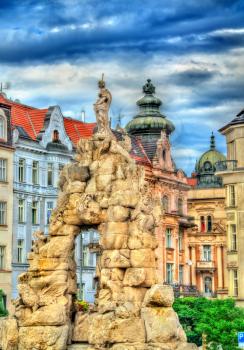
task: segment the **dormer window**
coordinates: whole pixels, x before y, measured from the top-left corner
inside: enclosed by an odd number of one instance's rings
[[[58,130],[54,130],[53,133],[53,137],[52,141],[55,142],[59,142],[59,134]]]
[[[6,128],[7,130],[6,125],[6,118],[2,115],[0,113],[0,139],[6,140],[6,134],[7,136]]]

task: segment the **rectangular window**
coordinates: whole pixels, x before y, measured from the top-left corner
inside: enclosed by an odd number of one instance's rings
[[[183,280],[184,266],[183,265],[179,265],[179,284],[183,284]]]
[[[166,228],[166,248],[172,248],[172,232],[171,228]]]
[[[229,188],[229,206],[234,207],[236,204],[235,191],[235,187],[234,185],[230,185]]]
[[[6,225],[7,223],[7,203],[5,202],[0,202],[0,225]]]
[[[21,199],[19,199],[18,208],[18,219],[19,223],[21,223],[25,222],[25,200]]]
[[[6,269],[5,268],[5,251],[6,247],[4,246],[0,246],[0,270]]]
[[[203,248],[203,261],[211,261],[211,246],[209,245],[204,245]]]
[[[233,296],[238,296],[238,272],[237,270],[233,270]]]
[[[89,251],[88,247],[84,247],[83,250],[83,254],[82,258],[83,266],[89,266]]]
[[[47,202],[47,224],[49,224],[50,218],[53,208],[53,202]]]
[[[7,160],[5,159],[0,159],[0,182],[6,182],[7,180]]]
[[[205,218],[206,217],[202,216],[200,218],[200,232],[203,232],[201,233],[205,232],[206,229],[205,224]]]
[[[169,283],[173,283],[173,264],[171,263],[166,263],[166,282]]]
[[[184,199],[180,198],[178,200],[178,211],[179,215],[183,215],[183,200]]]
[[[37,201],[33,201],[32,204],[32,224],[34,225],[38,224],[38,203]]]
[[[18,178],[19,182],[25,182],[25,159],[19,159],[18,170]]]
[[[47,176],[47,182],[48,186],[53,186],[53,165],[52,163],[48,163]]]
[[[19,263],[23,263],[24,261],[24,240],[22,239],[18,239],[17,242],[17,262]]]
[[[179,228],[179,231],[178,244],[179,251],[183,250],[183,232],[182,228]]]
[[[231,250],[236,251],[237,249],[237,239],[236,230],[236,226],[235,224],[231,224],[230,226],[231,236]]]
[[[64,164],[59,164],[59,175],[60,173],[63,169],[64,168]]]
[[[37,161],[33,161],[32,166],[32,183],[35,185],[39,184],[39,162]]]

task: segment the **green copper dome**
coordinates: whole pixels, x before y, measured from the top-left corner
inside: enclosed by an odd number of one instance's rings
[[[210,143],[210,149],[204,153],[203,154],[199,159],[196,164],[195,170],[197,174],[198,182],[198,187],[221,187],[222,185],[222,181],[220,177],[215,176],[216,167],[215,166],[216,162],[221,161],[225,161],[226,157],[215,148],[215,138],[212,132]]]
[[[138,134],[139,131],[145,132],[147,130],[148,132],[152,131],[156,131],[160,134],[163,129],[165,130],[168,135],[173,132],[175,128],[172,122],[167,119],[160,111],[160,106],[162,105],[162,101],[158,98],[154,96],[155,88],[150,79],[148,79],[146,84],[143,87],[143,91],[145,95],[136,102],[139,108],[139,113],[126,125],[126,129],[128,133],[133,134]]]

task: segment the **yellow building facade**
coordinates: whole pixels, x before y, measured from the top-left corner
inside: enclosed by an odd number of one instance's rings
[[[227,227],[227,265],[229,289],[229,296],[235,298],[237,302],[237,305],[244,306],[244,111],[241,111],[230,123],[223,127],[220,131],[226,138],[227,148],[227,161],[222,161],[217,163],[218,176],[221,176],[226,189],[226,205]]]
[[[0,287],[6,296],[7,304],[7,308],[10,304],[11,296],[11,278],[12,246],[12,223],[13,201],[13,157],[14,151],[12,147],[12,141],[10,121],[10,110],[4,105],[0,103]]]
[[[221,178],[215,175],[216,169],[216,162],[226,160],[225,156],[216,149],[214,135],[212,134],[210,141],[210,148],[201,156],[197,162],[195,172],[195,181],[194,185],[188,194],[188,213],[194,220],[195,227],[188,229],[188,244],[190,253],[191,275],[191,282],[197,289],[200,294],[207,297],[215,297],[222,298],[228,296],[228,282],[226,266],[226,246],[227,242],[226,223],[225,200],[225,190]]]

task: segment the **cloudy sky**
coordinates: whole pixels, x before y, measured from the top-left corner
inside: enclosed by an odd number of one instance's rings
[[[0,26],[0,74],[2,82],[11,81],[11,88],[7,93],[9,97],[37,107],[44,107],[57,104],[61,106],[64,116],[79,117],[83,108],[86,112],[87,121],[95,121],[92,106],[96,98],[97,90],[97,81],[105,72],[105,79],[113,97],[111,112],[114,125],[119,114],[123,116],[122,122],[124,126],[136,113],[136,100],[142,95],[141,88],[147,78],[151,78],[156,88],[156,93],[163,100],[162,112],[175,123],[176,129],[171,139],[174,157],[178,166],[190,173],[193,169],[196,158],[208,148],[211,130],[215,133],[219,150],[225,151],[225,139],[216,131],[236,115],[244,106],[244,0],[238,0],[169,0],[44,0],[0,0],[1,19]]]

